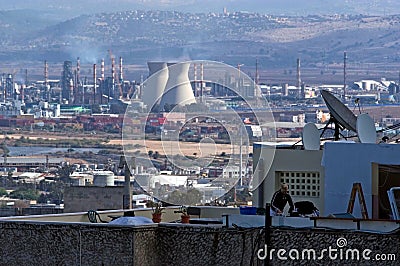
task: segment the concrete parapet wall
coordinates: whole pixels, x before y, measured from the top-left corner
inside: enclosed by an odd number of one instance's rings
[[[111,210],[116,209],[123,209],[123,187],[100,187],[92,186],[94,187],[80,186],[73,186],[65,188],[64,196],[64,200],[65,204],[64,211],[65,213],[86,211],[90,209],[96,210],[101,209]]]
[[[179,265],[263,265],[264,261],[257,258],[257,251],[264,247],[264,231],[260,228],[230,228],[174,224],[163,224],[138,227],[122,226],[114,226],[106,224],[76,223],[58,223],[14,221],[0,221],[0,265],[138,265],[142,266]],[[337,239],[342,238],[346,239],[347,243],[343,249],[348,248],[361,250],[368,249],[372,250],[371,257],[375,254],[395,254],[397,261],[385,261],[380,264],[376,261],[333,260],[326,256],[321,260],[279,260],[276,250],[272,260],[272,265],[372,265],[397,265],[400,258],[400,233],[380,234],[352,231],[346,231],[322,229],[303,229],[273,228],[271,232],[271,243],[270,248],[287,250],[286,257],[291,249],[298,249],[300,253],[304,249],[313,249],[318,252],[329,247],[337,248]]]
[[[113,226],[105,224],[73,224],[51,223],[13,222],[6,222],[4,221],[0,223],[0,241],[5,244],[0,245],[0,265],[119,265],[156,265],[157,256],[157,252],[154,252],[156,227],[152,225],[138,228],[129,227]]]

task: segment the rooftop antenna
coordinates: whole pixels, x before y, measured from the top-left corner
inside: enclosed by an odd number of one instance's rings
[[[362,113],[360,101],[360,98],[356,98],[354,102],[355,105],[353,111],[353,113],[356,108],[357,106],[360,114]]]

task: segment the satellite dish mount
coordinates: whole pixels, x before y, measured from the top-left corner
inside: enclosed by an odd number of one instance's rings
[[[328,122],[323,129],[323,130],[321,134],[321,138],[326,130],[327,129],[331,129],[330,125],[334,124],[334,140],[337,141],[340,139],[340,135],[341,136],[346,139],[347,139],[344,135],[339,132],[344,129],[336,119],[331,115],[331,116]]]

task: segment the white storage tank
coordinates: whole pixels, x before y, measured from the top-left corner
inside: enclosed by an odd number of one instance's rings
[[[114,186],[114,173],[110,171],[93,171],[93,182],[94,186],[104,187],[107,186]]]
[[[60,117],[61,115],[61,111],[60,104],[56,104],[54,110],[53,110],[55,118],[56,117]]]

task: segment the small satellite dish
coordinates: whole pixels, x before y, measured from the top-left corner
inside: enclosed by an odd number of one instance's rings
[[[345,128],[354,132],[357,132],[356,128],[357,126],[357,119],[353,112],[349,109],[338,99],[332,94],[325,90],[321,90],[321,94],[331,114],[337,121],[337,122]]]
[[[363,113],[365,114],[360,114],[357,118],[357,122],[356,124],[358,137],[361,143],[376,143],[376,136],[377,138],[376,130],[373,119],[367,114]]]
[[[305,150],[319,150],[320,148],[320,137],[318,129],[314,123],[308,123],[304,126],[302,134],[302,139],[303,145]]]

